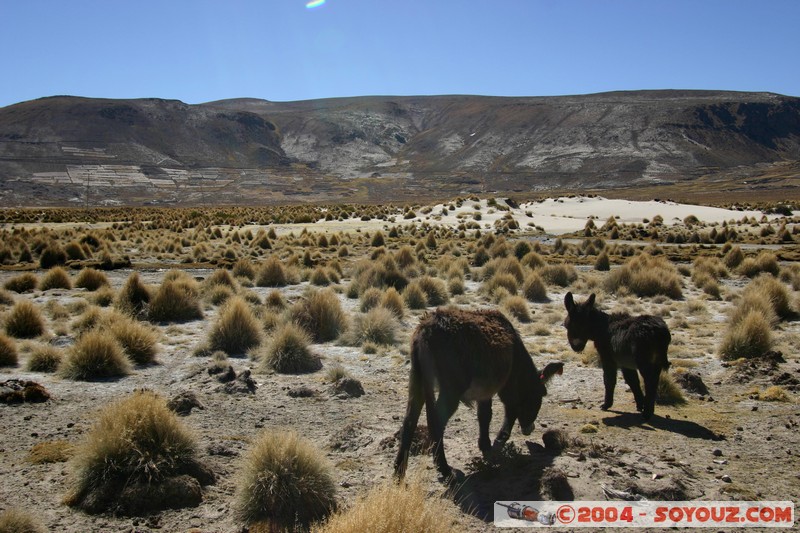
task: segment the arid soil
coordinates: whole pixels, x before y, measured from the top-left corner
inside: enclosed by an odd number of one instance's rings
[[[494,458],[482,459],[477,447],[477,412],[462,404],[446,428],[445,447],[450,464],[464,474],[453,489],[440,481],[429,454],[410,458],[409,476],[420,479],[441,506],[443,520],[453,520],[455,531],[493,531],[492,506],[495,500],[606,500],[603,487],[639,494],[653,500],[800,500],[800,407],[797,403],[800,379],[800,321],[783,321],[775,332],[775,348],[785,362],[741,366],[722,364],[717,353],[731,301],[709,299],[684,276],[682,298],[619,296],[598,289],[606,274],[581,266],[578,280],[567,288],[547,286],[549,303],[531,303],[532,323],[515,323],[539,370],[550,361],[564,361],[564,373],[552,380],[533,434],[524,438],[516,426],[508,446]],[[233,532],[243,530],[231,511],[241,455],[263,429],[293,428],[321,449],[334,468],[339,501],[346,505],[373,485],[391,477],[396,445],[394,438],[404,414],[408,379],[408,341],[423,311],[407,311],[401,326],[399,342],[370,354],[337,341],[312,346],[323,362],[323,370],[302,376],[262,372],[247,356],[229,359],[237,375],[251,368],[257,390],[227,388],[208,372],[210,358],[196,355],[219,308],[205,303],[205,319],[157,327],[161,335],[158,364],[137,369],[124,379],[86,383],[24,370],[33,341],[19,341],[20,365],[0,370],[0,381],[12,379],[32,380],[44,386],[51,395],[49,402],[0,405],[0,510],[14,506],[31,511],[52,531],[178,531]],[[194,393],[202,406],[181,419],[198,437],[201,460],[212,468],[218,481],[204,489],[202,504],[195,508],[165,511],[147,517],[91,516],[61,503],[69,483],[70,463],[31,464],[29,455],[35,444],[62,439],[77,445],[96,420],[96,412],[111,401],[144,387],[170,398],[186,392]],[[683,391],[687,404],[679,406],[656,405],[656,416],[644,424],[620,375],[613,409],[600,411],[603,394],[602,372],[592,361],[592,343],[582,355],[572,352],[565,337],[563,297],[569,289],[580,300],[597,291],[599,306],[607,311],[659,314],[671,326],[672,340],[669,356],[674,365],[699,376],[709,391],[704,394]],[[65,307],[88,296],[83,288],[14,294],[15,299],[28,298],[43,308],[54,300]],[[338,363],[364,386],[364,395],[356,398],[334,391],[326,380],[326,370]],[[451,304],[472,308],[497,307],[479,292],[479,282],[467,279],[465,294],[451,299]],[[543,443],[543,433],[560,429],[569,439],[567,447],[559,452]],[[789,401],[761,401],[756,393],[779,383],[788,394]],[[725,297],[740,292],[748,279],[734,276],[721,280]],[[301,297],[309,284],[305,282],[279,289],[289,303]],[[107,273],[114,289],[120,288],[132,271],[116,270]],[[144,282],[158,286],[166,270],[140,271]],[[496,434],[502,420],[502,405],[495,399],[491,433]],[[344,309],[353,316],[358,312],[358,301],[339,294]],[[73,342],[71,335],[57,337],[49,330],[47,338],[64,346]],[[191,276],[206,278],[212,269],[190,270]],[[272,288],[250,287],[263,300]],[[301,386],[314,391],[309,397],[294,397]],[[0,285],[17,273],[0,271]],[[341,288],[349,282],[346,269]]]

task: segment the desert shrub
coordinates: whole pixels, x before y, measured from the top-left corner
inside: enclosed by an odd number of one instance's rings
[[[738,272],[743,275],[752,278],[762,273],[768,273],[777,276],[779,273],[779,266],[775,254],[767,251],[763,251],[755,258],[749,257],[744,259],[738,267]]]
[[[313,290],[308,293],[292,307],[291,312],[292,319],[310,334],[316,342],[325,342],[336,339],[347,327],[347,317],[342,308],[336,293],[329,289]]]
[[[221,305],[234,295],[234,291],[229,287],[225,285],[216,285],[208,289],[204,299],[217,307]]]
[[[8,508],[0,513],[0,532],[5,533],[47,533],[47,528],[31,513],[22,509],[12,508]]]
[[[364,493],[351,507],[333,514],[326,522],[312,528],[312,533],[350,533],[362,531],[386,533],[416,532],[437,533],[452,533],[458,530],[452,526],[453,520],[443,513],[441,504],[437,503],[436,499],[431,499],[426,489],[419,483],[404,483],[400,484],[385,482]]]
[[[535,251],[532,251],[527,254],[520,260],[522,265],[527,266],[533,269],[537,269],[542,267],[546,265],[545,261],[541,255]]]
[[[447,284],[447,288],[451,296],[455,296],[464,294],[466,290],[465,284],[463,279],[459,277],[453,277],[448,280]]]
[[[413,250],[410,246],[404,244],[394,255],[394,259],[399,268],[404,269],[414,265],[417,260]]]
[[[68,290],[72,288],[71,278],[64,268],[60,267],[53,267],[45,273],[39,281],[39,290],[44,291],[54,289],[66,289]]]
[[[526,323],[531,322],[531,316],[526,299],[520,296],[510,296],[504,299],[501,306],[511,315],[521,322]]]
[[[244,457],[237,481],[235,510],[237,517],[248,525],[263,524],[264,530],[288,530],[307,529],[312,522],[325,518],[336,508],[335,487],[332,469],[321,452],[308,441],[300,437],[293,431],[264,431]]]
[[[27,370],[33,372],[42,372],[49,373],[57,370],[63,358],[63,353],[59,348],[46,344],[42,344],[36,346],[32,351],[26,365]]]
[[[5,329],[7,334],[13,337],[20,338],[34,338],[44,333],[45,329],[45,325],[44,320],[37,306],[28,300],[19,300],[12,308],[6,317],[5,322]]]
[[[256,285],[260,287],[281,287],[288,284],[288,280],[286,271],[280,260],[274,256],[269,256],[258,270],[256,278]]]
[[[158,335],[152,328],[126,316],[115,316],[108,320],[108,331],[119,343],[130,360],[138,365],[145,365],[153,363],[158,352]]]
[[[212,350],[220,350],[228,354],[240,354],[257,345],[261,342],[261,327],[247,303],[241,297],[234,297],[223,307],[215,323],[209,332],[208,343]]]
[[[422,289],[418,281],[419,280],[413,280],[404,290],[402,294],[405,303],[409,309],[423,309],[427,307],[428,303],[427,297],[425,293]]]
[[[553,265],[547,265],[538,270],[542,278],[547,284],[556,285],[562,287],[566,287],[573,283],[577,278],[577,271],[572,265],[564,264],[557,264]]]
[[[670,374],[666,372],[661,372],[657,389],[657,395],[656,400],[659,405],[683,405],[687,403],[680,387],[675,381]]]
[[[524,278],[524,271],[519,261],[516,257],[511,256],[509,257],[498,257],[485,264],[481,270],[481,279],[487,280],[498,274],[505,274],[513,276],[517,282],[522,282]]]
[[[36,275],[29,272],[27,272],[13,277],[6,281],[4,285],[4,289],[18,293],[24,293],[35,289],[38,281]]]
[[[152,297],[150,290],[142,281],[138,272],[133,272],[127,279],[125,283],[116,296],[114,303],[114,307],[118,310],[128,315],[136,317],[143,314]]]
[[[96,306],[90,306],[85,309],[78,318],[77,318],[72,322],[71,327],[76,336],[80,336],[98,326],[103,319],[103,314],[100,308]]]
[[[267,370],[273,370],[280,373],[296,374],[314,372],[320,369],[322,365],[318,356],[311,351],[310,347],[311,339],[304,329],[295,324],[290,322],[277,327],[268,343],[258,352],[263,367]]]
[[[11,338],[3,334],[0,334],[0,367],[15,367],[18,363],[18,355],[15,343]]]
[[[325,376],[325,381],[329,383],[334,383],[342,379],[350,376],[344,367],[344,366],[339,363],[336,363],[328,367]]]
[[[616,292],[625,287],[634,294],[644,297],[662,295],[672,298],[682,298],[681,280],[676,268],[663,256],[652,256],[648,254],[640,254],[627,262],[619,268],[610,272],[606,280],[606,288],[611,292]]]
[[[116,339],[98,330],[91,330],[80,337],[69,349],[58,370],[61,376],[70,379],[82,381],[89,381],[99,379],[121,377],[131,373],[131,363],[125,354],[123,348]]]
[[[71,489],[64,501],[71,506],[81,506],[94,512],[102,510],[97,508],[99,499],[110,505],[125,487],[143,482],[149,490],[155,490],[155,485],[170,477],[193,472],[197,469],[195,457],[197,448],[195,438],[183,424],[175,413],[168,409],[164,399],[151,391],[138,391],[107,406],[100,412],[99,419],[91,429],[83,442],[76,446],[72,461]]]
[[[102,272],[92,268],[84,268],[77,274],[74,286],[78,288],[83,288],[89,291],[94,291],[109,284],[107,276]]]
[[[352,344],[360,345],[369,342],[381,345],[390,345],[395,343],[399,324],[396,316],[389,310],[384,307],[380,306],[371,309],[367,312],[356,316],[350,332]]]
[[[165,279],[152,298],[148,310],[148,319],[154,322],[178,322],[199,319],[203,318],[203,313],[200,306],[197,288],[193,280],[179,279]]]
[[[361,312],[366,312],[380,304],[383,296],[383,291],[376,287],[370,287],[363,292],[360,297],[360,308]]]
[[[761,274],[756,277],[745,287],[743,297],[759,295],[769,302],[778,318],[785,320],[790,318],[795,315],[789,290],[781,281],[769,274]]]
[[[547,294],[546,285],[537,272],[530,272],[524,280],[521,288],[522,294],[527,300],[534,302],[545,302],[549,301]]]
[[[777,385],[769,386],[764,392],[759,393],[758,399],[763,401],[782,402],[787,402],[791,401],[791,398],[785,390],[781,386]]]
[[[751,358],[761,356],[772,348],[772,336],[770,324],[758,311],[750,311],[736,324],[730,324],[722,340],[719,350],[720,355],[723,360],[734,360],[740,358]]]
[[[52,267],[65,264],[67,260],[67,256],[63,249],[56,243],[51,243],[41,253],[39,262],[41,269],[48,269]]]
[[[383,294],[380,305],[390,310],[398,319],[402,319],[405,313],[405,307],[403,298],[395,288],[389,287]]]

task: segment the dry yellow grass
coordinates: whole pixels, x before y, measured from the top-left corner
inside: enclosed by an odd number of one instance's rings
[[[369,490],[356,501],[352,506],[333,515],[324,523],[312,528],[312,533],[409,533],[414,532],[437,533],[451,533],[459,530],[454,524],[454,516],[446,509],[446,504],[430,497],[425,489],[418,483],[397,484],[389,482],[385,482]]]

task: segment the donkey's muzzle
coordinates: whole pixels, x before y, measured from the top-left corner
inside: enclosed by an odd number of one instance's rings
[[[536,424],[532,423],[528,425],[524,425],[520,424],[521,433],[525,436],[529,436],[532,432],[534,428],[535,425]]]
[[[576,352],[582,352],[585,347],[589,339],[569,339],[569,343],[572,349]]]

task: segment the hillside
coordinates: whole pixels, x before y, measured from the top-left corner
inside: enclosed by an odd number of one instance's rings
[[[800,153],[800,99],[773,94],[696,91],[641,91],[558,97],[490,97],[470,96],[364,97],[278,103],[254,99],[234,99],[195,105],[163,100],[121,100],[51,97],[0,108],[0,202],[4,205],[79,204],[143,204],[265,203],[406,200],[471,193],[532,193],[559,190],[643,190],[654,196],[716,190],[744,194],[747,198],[766,192],[778,198],[797,196]]]

